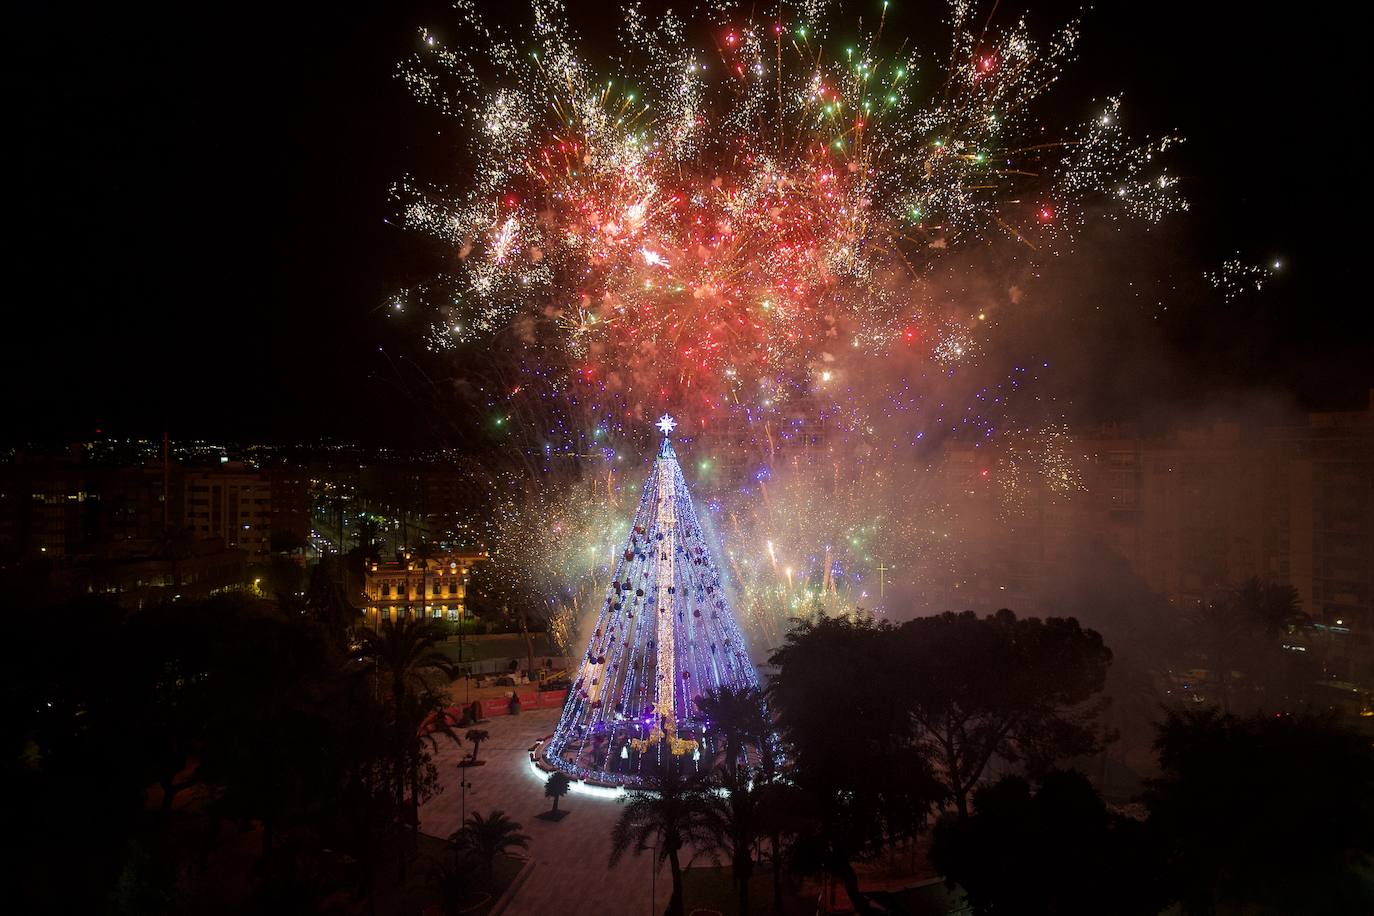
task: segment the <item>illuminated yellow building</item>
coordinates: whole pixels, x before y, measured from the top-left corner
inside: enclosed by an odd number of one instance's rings
[[[368,624],[375,626],[381,620],[394,619],[407,614],[454,620],[463,618],[466,614],[465,600],[468,580],[473,566],[490,558],[483,551],[437,551],[423,559],[412,552],[395,562],[371,562],[366,565],[364,589],[367,601],[366,610]]]

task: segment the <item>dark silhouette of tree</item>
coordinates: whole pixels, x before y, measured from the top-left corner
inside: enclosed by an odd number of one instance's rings
[[[154,606],[125,620],[123,628],[127,648],[123,653],[123,682],[142,693],[142,699],[127,698],[131,721],[139,725],[151,776],[162,790],[160,817],[167,818],[179,793],[199,783],[199,775],[192,767],[195,755],[204,752],[205,724],[213,697],[207,675],[212,654],[211,641],[216,626],[212,613],[236,614],[242,603],[235,597],[209,604],[193,603]]]
[[[696,705],[707,721],[710,732],[724,741],[724,764],[732,774],[738,770],[741,752],[747,744],[756,747],[760,753],[769,752],[769,725],[762,695],[755,687],[736,688],[729,685],[722,685],[708,691],[697,698]]]
[[[757,814],[760,832],[769,837],[770,865],[772,874],[773,910],[780,913],[784,908],[784,870],[788,842],[812,824],[807,818],[808,799],[797,787],[781,778],[769,778],[760,772],[761,781],[758,786]]]
[[[361,612],[348,599],[344,582],[346,575],[342,562],[336,558],[327,557],[322,559],[312,572],[304,599],[304,609],[307,615],[317,623],[337,646],[342,647],[348,645],[350,632],[361,619]]]
[[[357,869],[362,899],[370,899],[373,882],[384,876],[380,866],[409,858],[409,843],[414,841],[415,824],[410,804],[398,806],[394,792],[394,772],[397,732],[393,724],[394,707],[380,690],[372,671],[359,669],[350,658],[338,679],[347,687],[342,699],[330,704],[338,731],[334,753],[339,771],[337,799],[327,810],[330,816],[324,836],[337,848],[347,851],[362,866]],[[420,774],[421,792],[437,776],[431,756],[435,742],[447,738],[424,736],[413,748],[423,761]],[[422,713],[406,708],[404,717],[412,720]],[[409,768],[414,758],[402,761]]]
[[[365,513],[357,519],[357,548],[365,560],[375,561],[380,559],[381,550],[380,537],[380,527],[373,517]]]
[[[1018,618],[1005,608],[983,619],[970,612],[915,619],[902,624],[893,643],[900,655],[884,662],[902,665],[907,675],[900,688],[907,698],[907,708],[919,727],[922,744],[940,764],[938,772],[961,817],[968,814],[968,797],[994,757],[1025,766],[1032,775],[1043,772],[1059,760],[1095,752],[1101,745],[1096,719],[1102,703],[1093,701],[1103,689],[1111,654],[1095,631],[1082,629],[1072,618]]]
[[[463,826],[450,837],[450,842],[458,850],[469,849],[482,866],[488,879],[493,875],[496,858],[514,849],[527,849],[530,837],[521,832],[522,825],[506,816],[504,811],[498,809],[485,816],[475,812],[469,816]]]
[[[768,784],[776,777],[773,726],[761,691],[753,687],[737,688],[724,685],[707,692],[697,699],[698,708],[707,720],[709,731],[724,743],[722,786],[726,791],[726,798],[718,800],[719,827],[717,831],[717,846],[729,856],[742,912],[747,912],[749,883],[754,867],[753,846],[765,824],[760,805]],[[776,897],[781,898],[781,837],[775,835],[772,847]],[[757,766],[740,766],[744,748],[753,748]]]
[[[753,845],[760,835],[763,822],[760,807],[760,791],[753,783],[753,774],[749,767],[723,767],[719,784],[725,793],[724,797],[712,795],[711,800],[715,815],[712,822],[713,848],[725,855],[731,863],[732,879],[736,888],[740,914],[748,914],[749,886],[754,871]]]
[[[435,559],[439,552],[438,547],[428,540],[423,540],[405,554],[405,560],[418,566],[421,573],[421,580],[419,592],[419,608],[407,607],[413,616],[430,619],[427,607],[430,601],[430,574],[435,565]]]
[[[429,687],[436,674],[449,676],[453,666],[447,656],[435,647],[443,640],[442,631],[426,619],[403,617],[394,621],[384,620],[378,631],[363,634],[358,655],[360,660],[375,668],[393,701],[397,702],[406,695]]]
[[[472,744],[472,750],[470,759],[473,763],[477,763],[479,747],[481,743],[490,737],[488,731],[480,729],[469,729],[465,734],[466,740]]]
[[[743,746],[752,747],[757,754],[757,764],[750,771],[752,797],[750,801],[758,826],[769,838],[774,910],[780,911],[783,907],[783,834],[792,832],[796,821],[794,813],[785,807],[795,801],[796,793],[789,784],[781,782],[777,761],[779,742],[776,726],[768,709],[764,693],[756,688],[747,688],[714,697],[725,701],[715,715],[721,716],[725,729],[738,735],[736,739]],[[737,762],[734,771],[738,771],[738,751],[728,758]]]
[[[1104,749],[1101,763],[1105,776],[1109,754],[1125,771],[1152,760],[1156,721],[1174,672],[1189,667],[1183,653],[1192,643],[1182,612],[1150,587],[1122,556],[1099,540],[1081,534],[1070,538],[1064,545],[1064,567],[1075,572],[1046,583],[1045,605],[1100,633],[1113,654],[1103,693],[1110,700],[1102,715],[1102,724],[1118,737]]]
[[[269,562],[269,580],[272,594],[281,607],[298,606],[302,599],[302,586],[305,582],[306,572],[302,561],[297,557],[274,553]]]
[[[788,777],[800,793],[798,809],[806,821],[792,845],[792,860],[800,869],[829,872],[842,882],[852,903],[861,912],[871,911],[871,904],[859,890],[854,861],[879,853],[887,840],[921,818],[940,793],[917,734],[902,681],[910,675],[910,663],[900,658],[896,628],[861,616],[828,618],[820,616],[798,623],[770,661],[780,668],[771,685],[770,698],[791,765]]]
[[[632,850],[636,855],[649,848],[654,848],[657,866],[666,860],[669,864],[672,881],[672,893],[665,911],[666,916],[683,916],[683,891],[681,853],[688,846],[702,848],[709,846],[712,840],[712,827],[716,814],[707,791],[708,785],[698,774],[684,775],[677,757],[656,765],[650,764],[646,778],[646,791],[631,791],[622,802],[622,810],[612,830],[612,847],[608,867],[616,866],[626,852]]]
[[[1160,878],[1162,857],[1145,824],[1112,815],[1085,776],[1075,771],[1049,771],[1034,792],[1026,778],[1013,775],[974,790],[974,813],[967,818],[948,814],[936,824],[930,858],[949,883],[961,885],[975,914],[1017,913],[1031,916],[1156,916],[1170,900]]]
[[[12,827],[23,839],[13,847],[7,866],[18,879],[11,910],[46,914],[64,909],[105,910],[105,897],[126,870],[130,856],[129,840],[142,811],[144,788],[175,764],[161,739],[145,751],[140,719],[154,701],[151,680],[157,676],[156,658],[134,653],[123,626],[127,615],[110,601],[84,597],[53,608],[10,607],[8,636],[16,650],[0,675],[5,744],[4,779],[0,781],[0,802]]]
[[[1303,618],[1298,592],[1292,585],[1278,583],[1264,583],[1256,577],[1251,577],[1236,590],[1235,601],[1247,609],[1252,617],[1258,621],[1261,631],[1268,636],[1278,636]]]
[[[1312,678],[1301,661],[1282,649],[1282,635],[1301,618],[1297,592],[1290,585],[1266,584],[1253,577],[1232,592],[1201,607],[1190,618],[1192,636],[1208,670],[1208,682],[1216,688],[1223,712],[1230,713],[1239,705],[1243,712],[1293,710],[1305,704],[1308,698],[1303,682]]]
[[[1162,775],[1151,783],[1146,796],[1152,825],[1168,840],[1170,873],[1186,913],[1209,914],[1224,906],[1262,913],[1338,914],[1374,911],[1374,892],[1368,872],[1374,848],[1374,751],[1368,739],[1324,718],[1308,715],[1235,717],[1213,710],[1170,713],[1160,728],[1157,746]]]
[[[337,660],[318,628],[271,614],[266,608],[260,613],[243,612],[226,617],[216,631],[207,674],[212,684],[202,756],[202,778],[220,788],[215,797],[216,816],[244,823],[255,821],[261,824],[263,869],[276,868],[274,844],[278,835],[295,823],[311,820],[324,809],[329,782],[320,775],[334,772],[331,676],[337,671]]]
[[[570,779],[561,772],[554,772],[545,783],[545,797],[552,798],[553,802],[552,811],[556,813],[559,809],[558,805],[561,798],[568,794],[571,784]]]
[[[381,707],[352,671],[346,658],[314,622],[295,613],[280,613],[268,602],[239,602],[227,597],[202,604],[181,603],[162,609],[156,628],[178,631],[187,619],[202,621],[184,638],[204,640],[209,654],[199,666],[203,705],[202,739],[196,743],[196,780],[204,785],[209,823],[198,853],[204,868],[216,844],[222,820],[261,827],[258,903],[264,908],[307,909],[342,886],[365,893],[371,882],[371,866],[381,852],[396,849],[398,810],[375,777],[390,766],[389,709]],[[352,859],[354,866],[339,868],[338,857]],[[317,846],[300,841],[308,835]]]
[[[377,663],[359,665],[313,616],[239,594],[126,611],[104,601],[81,600],[51,611],[78,631],[79,639],[53,639],[49,615],[14,615],[13,634],[27,648],[7,667],[3,697],[10,753],[0,800],[26,842],[10,861],[25,878],[15,895],[19,912],[155,911],[171,900],[175,908],[199,911],[220,888],[224,858],[211,856],[224,838],[225,822],[256,833],[260,856],[245,892],[254,911],[309,912],[335,894],[370,896],[379,866],[406,859],[405,826],[413,823],[414,801],[435,787],[430,756],[447,723],[429,716],[435,696],[417,676],[398,707]],[[162,786],[161,811],[144,814],[144,795],[151,786]],[[407,805],[398,804],[397,787],[412,797]]]
[[[275,529],[270,534],[270,545],[272,553],[303,553],[308,546],[306,539],[297,533],[289,530]]]
[[[386,620],[378,630],[362,632],[358,659],[374,672],[378,686],[391,709],[392,749],[390,767],[396,807],[410,809],[409,819],[413,826],[418,824],[419,795],[412,795],[408,806],[405,801],[407,783],[415,779],[414,767],[422,752],[421,725],[433,715],[441,721],[442,695],[432,688],[435,677],[452,678],[453,663],[435,647],[443,639],[441,630],[427,619],[406,615],[394,621]],[[403,870],[406,857],[402,856],[399,864]]]
[[[468,849],[451,849],[448,858],[430,873],[430,877],[440,898],[440,905],[447,916],[457,916],[469,905],[473,905],[473,894],[475,879],[482,868],[475,855]]]
[[[396,725],[396,733],[402,740],[414,735],[413,740],[402,741],[403,763],[408,790],[407,812],[406,819],[409,824],[412,844],[417,842],[419,827],[419,806],[438,791],[438,770],[432,759],[442,743],[462,744],[447,714],[448,696],[440,691],[426,689],[408,696],[403,705],[400,719]]]

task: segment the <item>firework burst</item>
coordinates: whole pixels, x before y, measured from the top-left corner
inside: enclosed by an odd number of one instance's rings
[[[1282,262],[1276,258],[1268,263],[1249,263],[1237,256],[1223,261],[1219,269],[1204,272],[1205,279],[1216,289],[1221,291],[1225,302],[1229,302],[1247,293],[1260,291],[1280,274],[1282,267]]]
[[[1152,220],[1184,205],[1157,159],[1174,138],[1134,145],[1123,132],[1117,99],[1058,137],[1036,118],[1036,103],[1057,81],[1079,38],[1076,21],[1038,41],[1025,21],[975,28],[969,3],[954,2],[948,15],[952,41],[944,53],[925,56],[880,22],[845,44],[827,3],[814,2],[770,18],[724,3],[683,18],[671,11],[653,19],[633,4],[623,11],[619,51],[609,68],[593,67],[556,0],[532,0],[530,31],[517,37],[483,22],[472,3],[463,1],[453,37],[422,31],[419,51],[402,72],[416,97],[462,122],[474,169],[461,188],[433,187],[406,179],[395,190],[408,225],[438,237],[457,254],[457,269],[408,294],[433,315],[430,343],[442,347],[520,327],[522,336],[550,335],[573,367],[595,374],[599,389],[630,404],[677,403],[704,415],[737,405],[776,404],[811,386],[816,370],[841,352],[884,353],[919,324],[933,359],[955,363],[977,348],[967,328],[923,302],[921,279],[953,249],[999,237],[1047,254],[1082,225],[1087,203],[1097,212]]]

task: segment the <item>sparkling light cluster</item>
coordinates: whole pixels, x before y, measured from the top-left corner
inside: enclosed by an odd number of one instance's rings
[[[966,506],[951,505],[946,494],[974,488],[999,505],[997,519],[1013,517],[1034,493],[1068,494],[1082,486],[1063,423],[1029,427],[1024,416],[1054,407],[1041,402],[1034,386],[1048,367],[1016,365],[994,382],[969,365],[946,371],[909,352],[906,361],[852,358],[837,361],[814,392],[786,413],[739,411],[710,423],[684,416],[686,471],[700,497],[699,516],[704,535],[719,548],[741,623],[759,652],[777,643],[795,615],[860,607],[881,613],[892,607],[939,607],[951,597],[940,591],[956,570],[968,567]],[[537,599],[565,632],[578,619],[584,634],[611,577],[635,497],[624,487],[653,414],[634,421],[568,397],[568,392],[531,371],[493,380],[485,428],[503,447],[468,468],[469,488],[487,501],[454,540],[483,546],[491,553],[494,581],[483,582],[483,590],[513,604]]]
[[[1074,128],[1051,134],[1034,113],[1035,104],[1058,79],[1079,38],[1077,22],[1037,41],[1026,21],[975,23],[970,3],[951,3],[949,51],[925,57],[900,36],[884,35],[885,16],[872,28],[836,22],[828,2],[810,2],[785,15],[769,16],[726,2],[684,18],[671,12],[652,19],[635,3],[623,10],[618,54],[609,70],[590,64],[558,0],[531,0],[532,30],[513,35],[484,22],[472,2],[462,0],[452,31],[425,31],[403,74],[416,97],[461,121],[473,168],[452,187],[431,187],[409,178],[396,187],[406,224],[438,238],[457,255],[453,272],[409,291],[408,298],[434,316],[428,339],[436,348],[515,330],[526,342],[553,336],[571,361],[597,373],[603,388],[633,402],[687,404],[700,413],[736,404],[770,404],[806,389],[839,352],[884,353],[918,326],[935,360],[956,363],[977,348],[976,335],[961,323],[934,318],[919,283],[950,249],[1002,237],[1047,252],[1081,225],[1086,211],[1154,220],[1184,205],[1158,158],[1174,138],[1135,146],[1123,133],[1117,99]]]
[[[995,463],[997,484],[1002,490],[1001,506],[1006,518],[1015,518],[1027,511],[1030,494],[1042,492],[1062,496],[1085,491],[1083,467],[1085,460],[1078,452],[1068,427],[1062,424],[1054,424],[1039,430],[1027,430],[1005,437],[999,444],[999,457]]]
[[[962,1],[949,5],[949,45],[927,54],[881,20],[864,27],[817,0],[775,17],[732,2],[651,18],[635,3],[622,12],[618,50],[605,64],[576,32],[560,2],[531,0],[532,29],[512,33],[484,22],[471,0],[459,0],[457,22],[425,33],[402,74],[418,99],[454,119],[467,145],[449,184],[400,181],[396,199],[407,224],[438,239],[453,269],[387,303],[397,320],[422,320],[430,348],[451,351],[464,398],[500,460],[474,462],[466,473],[486,504],[453,539],[488,547],[501,601],[539,595],[564,645],[587,639],[631,528],[624,470],[636,468],[644,427],[665,408],[676,410],[704,541],[721,545],[722,574],[757,652],[777,643],[791,616],[817,609],[959,606],[947,583],[971,579],[970,532],[1082,490],[1082,472],[1060,411],[1025,390],[1050,366],[1006,336],[1029,321],[1060,321],[1049,296],[1026,294],[1048,257],[1071,251],[1092,219],[1154,221],[1187,206],[1161,159],[1178,138],[1130,141],[1118,98],[1093,104],[1067,128],[1044,122],[1043,102],[1080,40],[1077,22],[1039,38],[1024,19],[1005,24]]]
[[[1225,301],[1230,302],[1239,296],[1249,292],[1258,292],[1278,275],[1282,267],[1282,262],[1276,259],[1266,264],[1252,263],[1246,262],[1238,255],[1233,258],[1225,260],[1218,270],[1205,272],[1204,276],[1213,287],[1221,291]]]

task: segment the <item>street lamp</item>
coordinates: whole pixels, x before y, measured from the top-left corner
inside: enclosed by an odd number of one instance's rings
[[[651,863],[651,916],[657,913],[656,906],[656,876],[660,864],[657,859],[658,846],[651,844],[647,847],[653,852],[650,859]]]
[[[462,593],[460,597],[460,610],[458,618],[460,666],[463,666],[463,670],[465,686],[465,705],[470,701],[470,672],[466,665],[464,657],[464,629],[466,613],[468,576],[465,569],[462,579]]]

